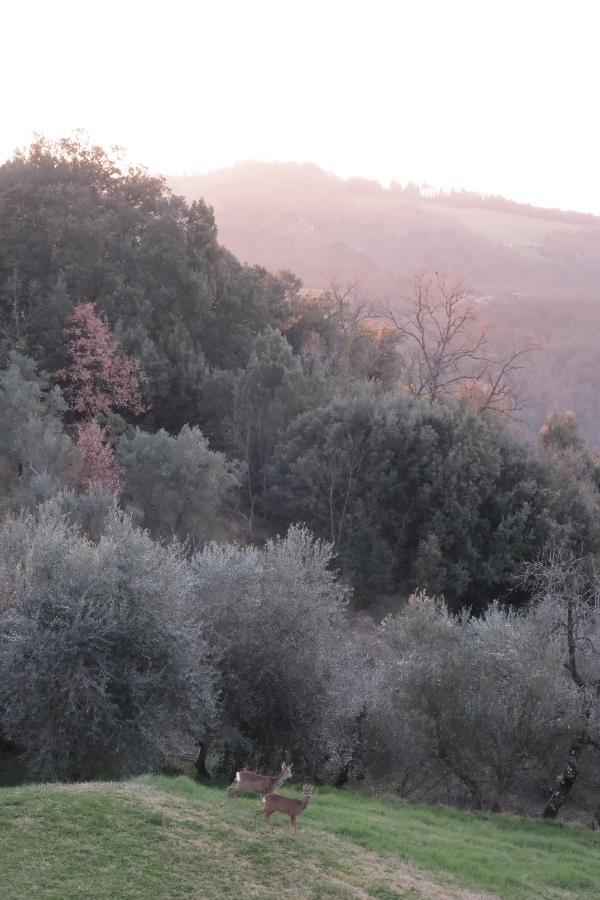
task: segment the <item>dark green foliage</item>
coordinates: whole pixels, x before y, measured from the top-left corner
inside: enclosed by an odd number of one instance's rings
[[[203,424],[203,405],[210,405],[210,371],[236,369],[248,362],[255,335],[269,325],[281,325],[289,316],[298,294],[298,283],[289,276],[274,277],[263,269],[245,267],[218,244],[213,211],[200,200],[190,205],[170,193],[163,182],[140,169],[123,170],[112,156],[75,138],[52,144],[42,139],[0,167],[0,319],[3,325],[3,351],[16,348],[33,356],[38,363],[51,371],[64,365],[63,326],[77,303],[91,301],[107,316],[126,353],[137,357],[149,378],[146,399],[154,411],[148,423],[178,431],[185,424]]]
[[[61,418],[66,407],[59,387],[51,388],[47,379],[38,374],[33,360],[11,351],[7,367],[0,372],[0,493],[5,499],[17,504],[24,501],[24,497],[34,480],[39,484],[42,479],[49,485],[64,482],[73,474],[76,464],[74,448],[70,438],[64,433]]]
[[[125,472],[124,502],[138,511],[144,525],[155,537],[170,540],[175,536],[195,542],[201,542],[216,535],[220,516],[238,483],[237,465],[227,461],[223,454],[211,450],[199,429],[184,426],[175,438],[162,429],[153,434],[136,429],[131,435],[123,436],[118,446],[117,457]]]
[[[244,461],[251,522],[257,496],[265,491],[268,484],[269,464],[286,427],[301,413],[315,405],[323,397],[324,387],[322,378],[305,376],[298,356],[294,355],[290,345],[280,332],[269,327],[255,339],[252,353],[247,365],[236,377],[233,398],[233,413],[230,425],[230,445],[232,452]]]
[[[596,541],[593,519],[575,488],[567,483],[558,488],[553,468],[511,437],[496,417],[483,417],[454,402],[432,404],[400,396],[377,397],[365,391],[349,399],[336,400],[325,408],[310,411],[292,423],[280,445],[271,476],[272,487],[266,502],[273,514],[303,521],[333,542],[343,571],[349,576],[365,604],[378,594],[401,593],[420,586],[444,595],[452,609],[467,605],[479,611],[496,596],[518,603],[524,598],[515,589],[515,577],[523,561],[535,557],[546,540],[557,538],[576,543]]]

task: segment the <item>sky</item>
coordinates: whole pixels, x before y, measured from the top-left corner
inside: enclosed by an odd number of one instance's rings
[[[131,0],[31,0],[2,6],[0,161],[31,141],[34,131],[55,139],[81,127],[96,143],[125,146],[128,159],[163,174],[201,172],[247,160],[311,161],[336,174],[470,189],[542,205],[600,213],[600,125],[598,115],[600,3],[596,0],[258,0],[162,0],[158,2]]]

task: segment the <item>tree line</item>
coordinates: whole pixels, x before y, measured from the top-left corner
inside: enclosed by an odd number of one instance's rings
[[[580,778],[598,816],[598,799],[593,791],[599,715],[597,660],[600,636],[598,575],[586,563],[555,557],[537,563],[526,575],[536,581],[536,603],[520,613],[493,604],[482,617],[450,613],[442,600],[417,591],[401,609],[380,622],[356,622],[349,613],[349,590],[332,569],[333,548],[299,526],[261,548],[214,542],[190,555],[180,543],[159,544],[98,491],[81,494],[62,492],[26,513],[6,515],[0,529],[0,715],[3,749],[18,754],[30,777],[59,780],[122,776],[194,760],[199,775],[229,774],[243,764],[271,768],[283,755],[321,784],[374,783],[393,788],[401,798],[434,799],[489,808],[537,809],[555,817]]]

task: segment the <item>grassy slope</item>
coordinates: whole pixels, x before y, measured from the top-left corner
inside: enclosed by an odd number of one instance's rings
[[[528,250],[541,247],[546,236],[556,231],[576,233],[579,229],[578,225],[544,218],[533,215],[522,215],[504,211],[473,207],[458,207],[436,204],[434,200],[422,205],[424,209],[455,218],[463,225],[483,237],[506,245]]]
[[[145,778],[130,783],[8,788],[0,789],[0,855],[3,878],[0,893],[5,900],[35,897],[79,898],[244,898],[409,897],[446,898],[495,896],[520,898],[600,896],[600,836],[584,829],[499,816],[477,815],[439,808],[403,805],[332,790],[320,790],[301,820],[301,834],[294,840],[287,820],[275,818],[273,834],[261,818],[253,829],[248,820],[258,805],[256,798],[223,801],[223,791],[198,786],[188,779]]]

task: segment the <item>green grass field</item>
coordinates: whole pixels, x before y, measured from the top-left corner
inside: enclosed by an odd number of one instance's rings
[[[0,896],[6,900],[47,897],[69,900],[116,898],[277,898],[481,898],[493,896],[508,898],[600,897],[600,835],[585,829],[499,815],[471,814],[438,807],[416,806],[329,789],[320,790],[300,821],[300,833],[294,839],[287,818],[275,817],[272,833],[261,818],[253,828],[249,819],[260,803],[260,798],[224,799],[223,790],[199,786],[189,778],[145,777],[132,782],[77,785],[37,785],[0,789]],[[297,788],[285,792],[297,796]]]

